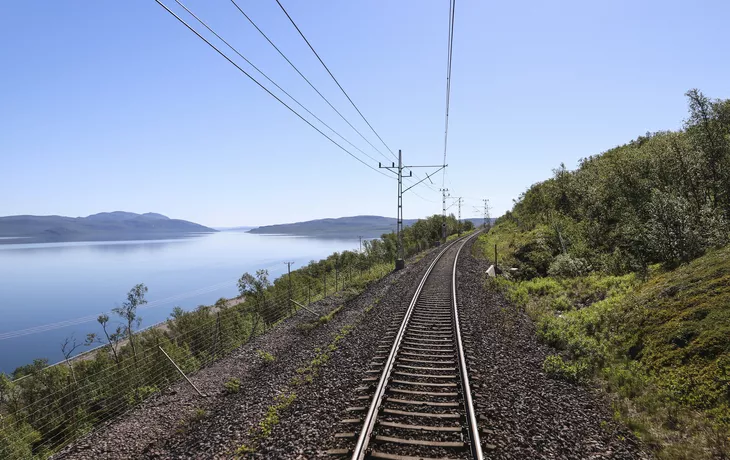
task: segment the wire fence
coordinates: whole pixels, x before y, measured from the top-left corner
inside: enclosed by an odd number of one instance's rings
[[[79,357],[46,367],[37,362],[26,370],[26,374],[13,381],[0,374],[0,459],[46,458],[77,439],[97,429],[183,378],[176,366],[187,375],[194,374],[300,311],[299,305],[308,305],[335,293],[363,286],[370,281],[381,278],[391,270],[391,264],[376,263],[366,268],[353,264],[314,276],[296,276],[294,285],[283,283],[278,280],[259,296],[251,296],[232,306],[200,307],[194,311],[175,314],[173,318],[126,337],[124,342],[108,343]]]

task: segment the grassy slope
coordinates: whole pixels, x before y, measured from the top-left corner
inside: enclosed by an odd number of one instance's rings
[[[498,281],[493,283],[516,303],[524,307],[535,321],[540,338],[555,347],[560,352],[545,363],[545,370],[557,377],[585,381],[595,377],[613,396],[617,417],[627,422],[641,438],[655,449],[660,459],[727,458],[730,452],[730,283],[730,246],[708,254],[672,271],[663,271],[655,266],[645,281],[632,274],[619,277],[595,273],[577,278],[537,278],[527,281]],[[502,266],[525,266],[540,262],[539,234],[518,232],[510,223],[497,225],[490,234],[481,236],[476,251],[492,259],[496,243]]]

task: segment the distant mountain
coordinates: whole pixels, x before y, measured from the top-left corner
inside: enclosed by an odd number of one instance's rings
[[[116,211],[94,214],[86,217],[42,216],[25,215],[0,217],[0,244],[60,242],[89,241],[109,241],[176,238],[196,233],[208,233],[218,231],[186,220],[171,219],[161,214],[153,213],[138,214],[128,212]]]
[[[349,217],[320,219],[302,222],[264,226],[249,230],[249,233],[260,234],[270,234],[323,237],[332,238],[356,238],[360,236],[367,238],[377,238],[383,234],[395,231],[397,220],[393,218],[378,216],[353,216]],[[404,219],[404,225],[408,226],[417,221],[417,219]]]

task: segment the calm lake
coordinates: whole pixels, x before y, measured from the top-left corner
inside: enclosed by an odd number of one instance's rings
[[[18,366],[30,363],[35,358],[48,358],[51,364],[62,359],[60,345],[66,337],[74,336],[78,342],[83,342],[87,333],[102,331],[96,322],[96,316],[121,304],[126,298],[126,294],[136,283],[144,283],[149,289],[146,296],[148,303],[139,310],[143,327],[165,320],[175,305],[190,310],[201,304],[211,304],[221,297],[237,296],[236,280],[245,272],[268,268],[271,281],[287,271],[284,261],[295,261],[292,270],[327,256],[333,252],[358,248],[358,241],[250,234],[242,232],[229,231],[181,239],[148,241],[30,244],[0,245],[0,372],[10,373]]]

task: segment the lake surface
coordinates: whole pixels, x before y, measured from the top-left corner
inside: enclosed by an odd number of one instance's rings
[[[358,241],[250,234],[242,232],[231,231],[172,240],[113,242],[88,242],[0,245],[0,372],[10,373],[18,366],[30,363],[35,358],[48,358],[51,364],[62,359],[60,345],[66,337],[73,336],[82,343],[89,332],[102,332],[95,319],[101,312],[108,312],[126,299],[126,294],[136,283],[144,283],[149,290],[146,296],[148,303],[139,310],[143,327],[165,320],[175,305],[190,310],[201,304],[211,304],[221,297],[229,298],[238,295],[236,281],[244,273],[264,268],[269,270],[271,281],[287,271],[284,261],[295,261],[292,270],[327,256],[333,252],[358,248]]]

